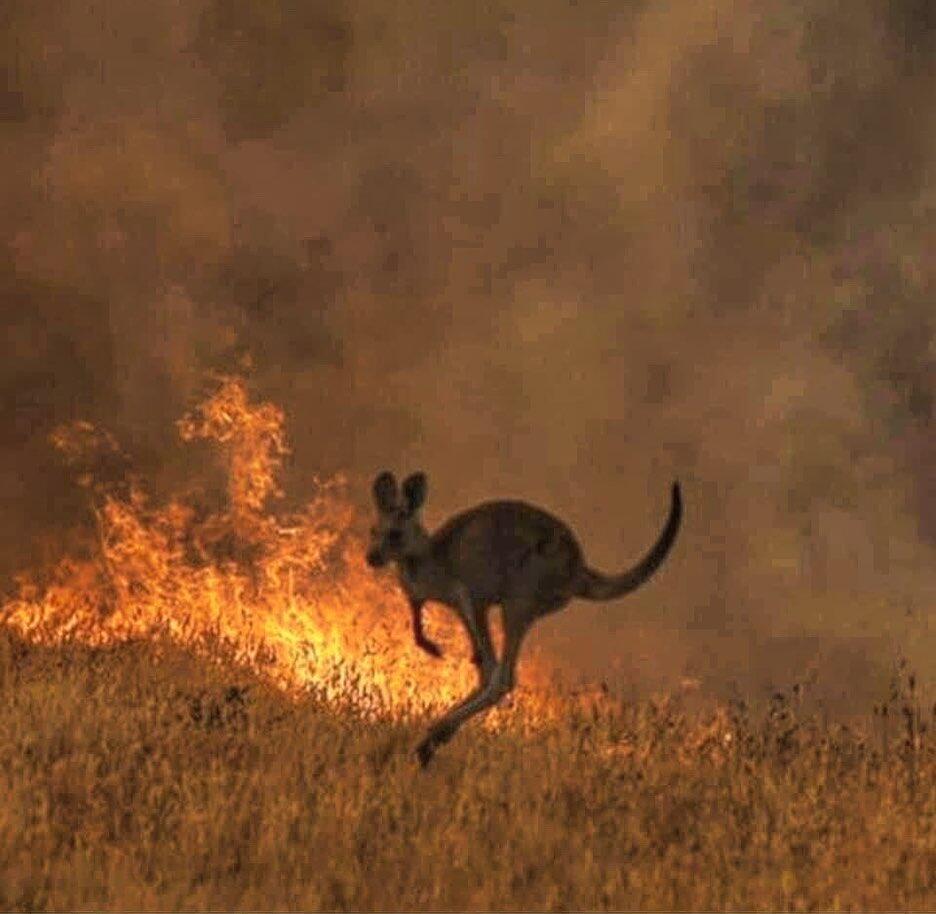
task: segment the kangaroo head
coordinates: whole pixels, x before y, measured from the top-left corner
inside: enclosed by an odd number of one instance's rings
[[[394,475],[387,470],[377,475],[373,484],[372,494],[378,514],[377,521],[371,529],[371,541],[365,560],[372,567],[380,567],[391,561],[399,561],[405,557],[414,555],[423,549],[428,538],[427,534],[420,521],[418,513],[425,500],[427,491],[427,479],[424,473],[418,472],[411,475],[402,483],[402,499]]]

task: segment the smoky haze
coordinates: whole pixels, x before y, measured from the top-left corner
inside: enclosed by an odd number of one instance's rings
[[[205,372],[251,363],[251,389],[285,407],[292,446],[287,495],[301,500],[312,473],[348,472],[363,507],[375,471],[425,469],[430,477],[429,526],[482,498],[519,497],[553,510],[577,531],[591,565],[613,572],[638,560],[664,524],[671,480],[682,480],[687,513],[675,550],[655,579],[632,597],[609,604],[577,604],[540,625],[531,641],[572,673],[660,689],[694,676],[712,693],[754,695],[814,671],[831,703],[870,703],[899,650],[925,679],[934,676],[936,315],[936,17],[921,0],[698,0],[458,3],[177,0],[12,0],[2,13],[3,207],[0,491],[6,514],[0,545],[5,576],[55,550],[83,514],[83,498],[49,449],[48,432],[66,419],[87,418],[109,427],[156,486],[167,489],[204,472],[195,456],[177,445],[173,422],[204,389]]]

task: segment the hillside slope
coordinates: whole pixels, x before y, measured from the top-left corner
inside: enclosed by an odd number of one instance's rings
[[[751,909],[930,909],[936,905],[936,755],[929,733],[920,732],[922,711],[901,719],[899,703],[913,704],[905,686],[890,710],[887,740],[879,714],[866,742],[856,733],[798,718],[792,702],[778,699],[758,722],[739,710],[691,713],[666,697],[636,706],[568,698],[564,720],[531,731],[508,709],[498,730],[472,725],[423,773],[410,756],[420,728],[414,723],[362,722],[309,700],[296,703],[234,671],[205,664],[175,650],[134,643],[105,650],[36,648],[0,632],[0,770],[5,801],[0,808],[0,908],[8,910],[164,910]]]

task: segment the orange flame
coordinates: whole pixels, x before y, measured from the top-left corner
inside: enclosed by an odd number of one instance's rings
[[[73,640],[101,646],[131,639],[164,637],[212,657],[224,656],[246,666],[292,695],[312,694],[366,714],[406,716],[450,705],[472,690],[475,678],[463,632],[451,619],[430,609],[427,625],[448,656],[442,662],[426,657],[414,646],[406,603],[389,580],[377,577],[363,562],[364,549],[343,477],[314,481],[313,497],[300,512],[276,516],[265,505],[280,492],[276,479],[288,449],[282,410],[270,403],[251,404],[241,379],[225,377],[214,394],[177,423],[182,440],[207,439],[216,445],[228,462],[227,509],[207,513],[181,495],[154,506],[138,481],[132,480],[120,490],[87,468],[125,458],[112,436],[86,423],[74,423],[55,432],[51,441],[79,471],[79,482],[91,490],[99,537],[98,555],[92,561],[61,560],[44,586],[23,578],[17,595],[0,608],[0,618],[22,636],[47,645]],[[528,662],[524,666],[526,712],[548,716],[547,692],[529,686],[544,671]]]

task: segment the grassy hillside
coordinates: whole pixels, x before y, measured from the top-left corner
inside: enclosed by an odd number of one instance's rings
[[[362,722],[311,701],[295,703],[241,674],[143,643],[108,649],[37,648],[0,633],[0,899],[2,910],[148,909],[514,910],[659,909],[932,909],[936,904],[936,753],[929,731],[933,711],[914,707],[905,676],[884,717],[879,711],[865,735],[798,717],[794,702],[778,697],[762,716],[735,709],[689,712],[677,700],[661,699],[634,706],[569,698],[562,722],[525,728],[518,709],[505,712],[496,732],[471,723],[424,773],[410,756],[421,727],[417,723]]]

